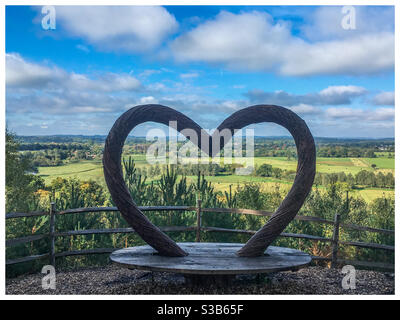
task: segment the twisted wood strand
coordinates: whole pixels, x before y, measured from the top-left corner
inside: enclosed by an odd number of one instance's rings
[[[248,125],[265,122],[273,122],[286,128],[292,135],[296,144],[298,155],[298,162],[296,178],[292,187],[280,206],[264,227],[259,230],[238,252],[239,256],[253,257],[262,255],[267,248],[294,218],[304,202],[312,186],[315,174],[316,160],[316,154],[314,140],[305,122],[293,112],[282,107],[270,105],[258,105],[243,109],[233,114],[218,127],[219,132],[225,129],[230,130],[233,136],[234,130],[240,129]],[[168,125],[170,121],[176,121],[179,133],[185,129],[193,129],[199,138],[204,133],[199,125],[181,113],[171,108],[159,105],[144,105],[132,108],[118,118],[111,130],[106,140],[103,157],[103,162],[105,179],[113,200],[125,219],[132,227],[145,241],[162,255],[169,256],[183,256],[188,255],[177,244],[149,221],[138,208],[131,197],[123,179],[121,161],[122,148],[125,140],[131,130],[139,124],[149,121],[156,122]],[[212,150],[212,142],[218,135],[216,131],[209,139],[208,146],[200,144],[202,139],[198,138],[198,147],[213,157],[219,150]],[[220,151],[227,142],[221,136]]]

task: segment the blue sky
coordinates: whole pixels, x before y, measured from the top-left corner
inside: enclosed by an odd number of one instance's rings
[[[55,7],[56,28],[45,30],[42,26],[42,7],[6,6],[6,119],[8,128],[20,135],[73,134],[107,134],[114,122],[124,111],[138,104],[158,103],[172,107],[188,115],[206,129],[213,129],[229,115],[242,108],[256,104],[277,104],[291,109],[305,119],[314,135],[328,137],[394,137],[394,8],[388,7],[354,6],[353,28],[345,29],[342,22],[351,22],[342,7],[180,6],[152,7]],[[287,131],[271,124],[254,125],[256,135],[288,135]],[[153,124],[143,124],[132,132],[136,135],[145,135],[149,129],[159,127]]]

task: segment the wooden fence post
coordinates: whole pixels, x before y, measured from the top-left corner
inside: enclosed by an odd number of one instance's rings
[[[202,201],[199,197],[197,200],[196,215],[197,215],[196,238],[196,242],[201,242],[201,207]]]
[[[339,240],[340,220],[340,214],[337,214],[336,212],[335,216],[334,227],[332,247],[332,257],[331,268],[336,268],[337,266],[337,257],[339,245]]]
[[[50,263],[54,268],[55,266],[55,227],[56,213],[56,209],[55,204],[56,203],[52,202],[50,208],[50,232],[49,236],[50,240]]]

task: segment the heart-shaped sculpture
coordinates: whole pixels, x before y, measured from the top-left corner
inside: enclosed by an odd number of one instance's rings
[[[263,227],[255,234],[249,240],[237,253],[239,256],[252,257],[263,255],[268,246],[277,238],[294,218],[300,209],[312,187],[316,168],[316,153],[314,139],[305,122],[296,114],[288,109],[279,106],[269,105],[256,105],[239,110],[226,119],[218,128],[220,132],[225,129],[229,129],[233,137],[235,131],[249,125],[266,122],[273,122],[286,128],[294,138],[297,149],[298,159],[297,171],[293,186],[277,210]],[[170,121],[177,121],[177,131],[180,132],[185,129],[193,129],[199,138],[205,134],[199,125],[183,114],[171,108],[160,105],[142,105],[131,108],[119,117],[110,131],[105,143],[103,158],[104,174],[107,185],[113,200],[124,218],[129,224],[142,238],[148,244],[164,256],[187,256],[186,252],[179,247],[176,243],[152,223],[148,219],[139,209],[133,200],[123,178],[121,162],[122,149],[125,141],[131,130],[138,125],[148,121],[169,125]],[[209,139],[209,144],[201,149],[212,157],[220,151],[211,149],[214,134]],[[229,142],[219,136],[220,140],[220,150]],[[198,147],[202,148],[201,139],[198,139]]]

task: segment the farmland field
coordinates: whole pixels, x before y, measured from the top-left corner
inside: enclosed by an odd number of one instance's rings
[[[85,160],[77,163],[71,163],[66,165],[51,167],[38,167],[39,175],[42,176],[46,184],[50,183],[54,179],[57,177],[68,178],[78,178],[82,180],[87,180],[91,179],[100,182],[104,181],[102,165],[101,161],[93,161]]]
[[[390,158],[329,158],[317,157],[317,172],[326,173],[345,172],[346,174],[351,173],[354,175],[363,170],[373,171],[372,164],[376,164],[378,170],[394,173],[394,159]],[[39,167],[39,175],[42,176],[47,184],[57,177],[68,178],[76,178],[82,180],[93,180],[105,185],[103,174],[102,164],[100,160],[82,160],[82,161],[54,167]],[[220,175],[216,176],[208,176],[207,180],[213,183],[216,190],[223,191],[227,191],[232,184],[234,188],[239,184],[249,182],[262,183],[264,189],[268,189],[275,188],[277,185],[283,193],[290,189],[291,183],[274,178],[270,178],[253,176],[227,175]],[[296,170],[297,163],[296,159],[289,160],[284,157],[256,157],[254,160],[255,165],[269,164],[275,167],[287,170]],[[368,202],[383,195],[395,195],[393,190],[368,188],[366,189],[353,191],[353,193],[359,195]],[[133,157],[137,166],[142,167],[147,165],[145,155],[134,155]],[[189,175],[188,179],[192,181],[197,178]]]
[[[359,193],[363,199],[367,202],[370,202],[379,197],[385,197],[389,196],[394,197],[394,190],[388,190],[373,188],[366,188],[368,189],[360,190],[359,190],[354,193]]]
[[[65,165],[52,167],[38,167],[38,174],[44,179],[46,184],[50,183],[54,179],[57,177],[68,178],[76,178],[82,180],[87,180],[91,179],[96,181],[100,183],[105,183],[103,173],[102,161],[98,160],[82,160],[75,163],[70,163]],[[146,165],[146,159],[145,155],[135,155],[134,158],[136,165],[139,167]]]
[[[363,160],[367,162],[371,167],[372,164],[376,164],[377,168],[382,169],[393,169],[394,171],[394,165],[395,163],[393,158],[363,158]]]

